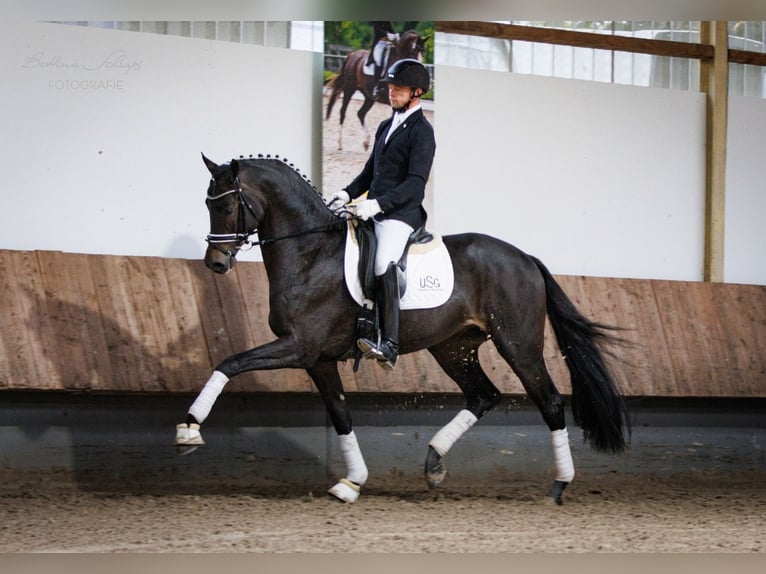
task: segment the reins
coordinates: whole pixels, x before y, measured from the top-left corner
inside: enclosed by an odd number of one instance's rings
[[[214,201],[236,192],[239,204],[238,217],[238,232],[229,234],[208,234],[206,240],[209,245],[228,256],[235,255],[229,250],[224,249],[218,244],[225,244],[235,242],[237,250],[249,250],[256,246],[265,247],[277,242],[310,234],[325,231],[333,227],[339,226],[348,219],[359,219],[354,216],[333,221],[304,230],[280,236],[252,241],[248,238],[259,233],[258,229],[254,228],[248,231],[245,222],[245,208],[255,218],[257,219],[254,209],[244,195],[238,175],[235,179],[235,187],[214,196],[208,195],[208,201]],[[244,245],[248,245],[247,249],[243,249]],[[239,231],[243,229],[247,231]]]

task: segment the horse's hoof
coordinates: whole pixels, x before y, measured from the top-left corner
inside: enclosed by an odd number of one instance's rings
[[[176,426],[175,446],[199,446],[205,444],[200,432],[200,425],[195,423],[191,424],[182,423],[177,425]]]
[[[433,489],[440,485],[446,477],[447,471],[446,467],[437,452],[433,448],[429,446],[429,450],[425,464],[425,477],[429,487],[429,489]]]
[[[341,479],[340,481],[328,490],[328,494],[343,502],[349,503],[353,503],[358,500],[360,492],[360,486],[346,479]]]
[[[200,445],[178,445],[174,448],[176,448],[176,454],[180,456],[184,456],[189,454],[193,452],[198,449]]]
[[[446,476],[447,470],[443,463],[439,463],[436,467],[426,472],[426,479],[430,490],[438,487],[442,483]]]
[[[550,489],[546,494],[547,499],[559,506],[563,505],[563,501],[562,496],[563,492],[568,484],[567,482],[560,481],[556,480]]]

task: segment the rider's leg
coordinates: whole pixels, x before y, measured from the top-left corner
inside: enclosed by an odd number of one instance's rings
[[[379,82],[383,74],[384,62],[384,56],[386,48],[386,41],[378,41],[371,53],[371,55],[374,65],[374,82],[372,96],[376,97],[379,87]]]
[[[382,339],[376,342],[366,338],[359,339],[357,343],[360,349],[369,357],[378,359],[385,368],[393,369],[398,353],[399,299],[397,264],[405,249],[409,238],[414,229],[406,223],[396,220],[375,221],[375,228],[377,240],[377,247],[375,261],[375,269],[377,294],[376,301],[380,308],[380,315],[382,326]]]

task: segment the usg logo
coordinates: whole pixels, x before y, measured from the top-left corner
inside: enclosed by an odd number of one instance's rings
[[[419,288],[425,290],[436,289],[440,289],[441,285],[438,277],[434,277],[430,275],[426,275],[419,278]]]

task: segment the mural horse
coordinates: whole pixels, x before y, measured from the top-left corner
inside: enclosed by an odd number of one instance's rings
[[[469,233],[442,237],[453,264],[454,284],[447,301],[437,308],[402,310],[400,322],[400,354],[427,349],[464,394],[466,406],[430,440],[425,463],[426,480],[432,489],[443,480],[446,472],[443,459],[455,442],[501,399],[501,394],[479,365],[479,346],[489,339],[512,368],[551,431],[556,477],[547,495],[560,504],[565,487],[575,477],[565,418],[565,405],[546,368],[543,355],[545,318],[549,319],[571,375],[573,417],[590,446],[598,452],[617,453],[625,449],[631,428],[626,407],[604,360],[603,344],[616,341],[607,326],[587,320],[573,305],[541,261],[500,240],[482,234]],[[205,444],[199,430],[225,385],[234,376],[246,371],[291,368],[305,369],[317,387],[338,437],[348,474],[328,491],[342,501],[355,502],[369,474],[357,439],[337,364],[354,356],[355,328],[361,306],[353,299],[343,274],[347,221],[332,212],[309,181],[283,159],[267,158],[242,159],[219,165],[202,156],[212,176],[206,198],[211,224],[204,264],[218,274],[230,272],[240,247],[259,244],[269,280],[269,324],[277,340],[225,358],[216,368],[191,407],[186,422],[176,426],[176,445],[180,452]],[[257,232],[259,241],[248,240]]]
[[[325,119],[329,119],[333,108],[342,91],[343,96],[340,111],[340,122],[338,140],[338,149],[342,150],[342,130],[348,106],[354,93],[359,90],[365,99],[357,113],[360,122],[365,135],[363,143],[365,151],[369,148],[371,137],[370,132],[365,122],[365,117],[376,101],[388,104],[388,94],[386,89],[379,89],[377,95],[373,97],[373,89],[375,82],[374,71],[368,70],[366,64],[369,54],[369,50],[357,50],[348,54],[339,73],[327,84],[330,94]],[[428,37],[422,37],[413,30],[409,30],[400,35],[399,41],[393,45],[389,52],[384,68],[384,73],[395,61],[406,58],[422,59]]]

